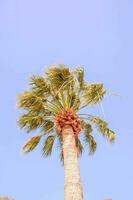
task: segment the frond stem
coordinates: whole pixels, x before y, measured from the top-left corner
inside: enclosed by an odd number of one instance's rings
[[[74,80],[72,78],[68,83],[67,80],[64,82],[57,92],[56,95],[59,93],[62,88],[66,86]]]

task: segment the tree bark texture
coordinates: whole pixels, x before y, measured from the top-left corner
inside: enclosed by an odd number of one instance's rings
[[[64,200],[83,200],[83,191],[82,187],[80,174],[79,163],[78,155],[76,147],[75,139],[73,135],[73,130],[71,126],[65,126],[62,133],[63,137],[63,147],[64,165],[64,171],[65,175],[64,182]]]

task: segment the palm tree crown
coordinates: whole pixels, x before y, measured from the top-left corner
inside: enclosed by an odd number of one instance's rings
[[[84,69],[79,67],[71,69],[63,65],[56,66],[49,66],[44,75],[40,76],[32,76],[30,80],[30,89],[24,92],[18,96],[18,106],[26,111],[20,116],[18,121],[21,128],[25,129],[28,133],[34,130],[38,129],[39,135],[33,137],[26,142],[23,147],[23,151],[27,153],[33,150],[38,144],[43,137],[44,139],[44,144],[42,150],[44,156],[48,156],[51,154],[53,145],[55,140],[59,141],[62,150],[62,130],[64,126],[70,125],[73,129],[73,135],[75,139],[78,153],[82,153],[83,149],[83,142],[89,144],[89,149],[90,155],[96,151],[96,143],[92,134],[93,128],[95,129],[108,139],[108,141],[113,142],[115,138],[115,133],[108,128],[108,123],[100,118],[100,117],[82,113],[82,109],[86,107],[93,106],[101,101],[106,93],[106,91],[101,83],[87,83],[84,79]],[[79,133],[83,133],[83,141],[81,142],[79,138]],[[63,154],[61,149],[61,158],[63,161]]]

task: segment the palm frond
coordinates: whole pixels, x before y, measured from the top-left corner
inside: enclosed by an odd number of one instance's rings
[[[86,133],[87,134],[91,134],[92,130],[92,128],[91,124],[88,123],[83,120],[81,120],[81,124],[82,128]]]
[[[32,89],[33,90],[39,95],[46,95],[50,93],[50,86],[48,85],[46,80],[41,76],[37,76],[33,75],[30,80],[30,84]]]
[[[116,137],[116,135],[114,131],[113,131],[108,128],[106,128],[105,133],[107,136],[108,141],[112,143],[115,141]]]
[[[41,138],[41,136],[35,136],[31,138],[27,141],[26,142],[24,145],[22,149],[24,153],[27,153],[33,150],[38,144]]]
[[[90,134],[86,134],[85,132],[84,139],[85,143],[88,144],[89,144],[89,154],[91,154],[95,153],[97,145],[95,141],[93,136]]]
[[[78,95],[76,95],[74,91],[70,90],[68,91],[63,91],[59,93],[58,94],[58,98],[56,100],[59,104],[60,102],[60,109],[67,108],[73,108],[73,109],[75,112],[79,110],[78,109],[80,105],[80,99]]]
[[[109,141],[112,142],[115,140],[115,133],[111,130],[108,128],[108,123],[100,118],[96,116],[92,116],[91,115],[90,120],[95,126],[97,130],[105,136],[106,136]]]
[[[54,103],[56,102],[53,102],[53,100],[51,101],[47,101],[43,106],[45,110],[49,112],[53,115],[54,115],[60,111],[61,109],[60,105],[56,106],[58,105]]]
[[[18,121],[18,123],[21,129],[23,128],[26,129],[27,132],[31,132],[29,131],[35,130],[40,127],[45,123],[45,121],[43,117],[37,113],[33,112],[28,112],[28,113],[21,115]]]
[[[83,146],[79,138],[77,136],[76,141],[76,146],[79,153],[82,154],[83,150]]]
[[[82,100],[83,107],[90,105],[93,105],[97,103],[101,100],[102,100],[104,95],[106,92],[107,91],[103,88],[103,84],[95,83],[91,84],[85,84],[83,93]]]
[[[71,108],[76,112],[77,112],[80,106],[80,99],[78,95],[77,95],[73,92],[71,92],[70,99],[70,108]]]
[[[72,82],[72,78],[73,78],[69,70],[70,69],[64,66],[52,66],[50,67],[49,67],[46,73],[49,84],[50,83],[53,90],[58,91],[64,90],[68,88],[73,84]]]
[[[43,129],[44,135],[47,134],[48,134],[53,131],[54,127],[54,122],[53,122],[49,120],[50,121],[47,120],[45,124],[43,126],[44,131]]]
[[[67,95],[66,91],[61,91],[57,94],[57,98],[62,107],[65,108],[67,107],[66,96]]]
[[[43,105],[46,100],[43,96],[43,98],[36,95],[36,93],[32,91],[33,92],[29,91],[26,91],[22,93],[23,94],[18,95],[18,107],[28,110],[31,110],[36,111],[44,109]]]
[[[90,152],[88,153],[92,154],[95,153],[96,149],[96,145],[97,146],[93,136],[91,135],[92,129],[91,125],[83,120],[82,119],[82,125],[81,123],[82,127],[82,128],[84,131],[84,142],[87,144],[89,144],[89,150]]]
[[[51,135],[47,137],[44,144],[42,151],[43,156],[47,156],[46,157],[51,155],[52,151],[52,149],[56,136],[55,135]]]
[[[82,89],[84,85],[84,68],[78,67],[74,69],[74,71],[76,75],[77,79],[79,83],[80,89]]]

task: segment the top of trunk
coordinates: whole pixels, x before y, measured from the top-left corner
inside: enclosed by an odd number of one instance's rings
[[[72,127],[73,132],[74,136],[77,136],[81,131],[81,123],[80,119],[77,114],[72,110],[74,109],[68,108],[66,109],[65,109],[58,113],[55,118],[55,122],[57,129],[59,133],[62,133],[64,128],[68,127]]]

